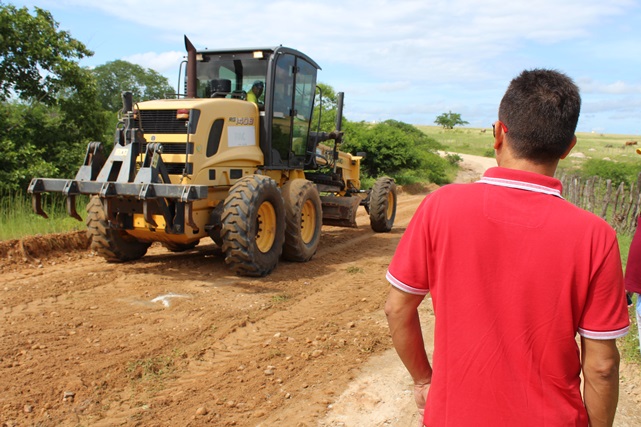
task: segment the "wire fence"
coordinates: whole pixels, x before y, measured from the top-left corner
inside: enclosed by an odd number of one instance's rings
[[[641,173],[638,174],[636,183],[628,185],[622,182],[617,186],[610,181],[595,176],[587,179],[572,175],[564,175],[560,177],[563,187],[563,197],[577,206],[598,215],[609,223],[619,233],[633,233],[637,225],[637,218],[640,212],[641,198]]]

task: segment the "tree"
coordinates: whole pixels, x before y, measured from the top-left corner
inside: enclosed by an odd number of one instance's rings
[[[4,101],[15,95],[22,99],[33,99],[50,105],[56,101],[59,94],[71,86],[82,91],[84,85],[88,83],[82,69],[75,60],[94,54],[80,42],[72,38],[68,32],[58,30],[58,24],[48,11],[35,7],[35,16],[25,7],[19,9],[12,5],[0,4],[0,100]]]
[[[135,101],[143,101],[153,99],[161,99],[166,97],[175,93],[175,89],[171,87],[167,78],[152,69],[146,69],[139,65],[121,60],[115,60],[94,68],[93,72],[98,84],[98,98],[103,108],[109,111],[116,112],[122,108],[121,92],[126,91],[131,91]]]
[[[93,76],[87,69],[80,67],[76,60],[92,54],[82,43],[74,39],[66,32],[56,30],[58,25],[49,12],[36,8],[34,17],[24,8],[20,9],[0,3],[0,189],[6,191],[16,191],[24,188],[33,176],[53,177],[66,177],[73,176],[80,164],[88,142],[100,139],[105,130],[106,116],[97,101],[96,85]]]
[[[316,130],[319,125],[319,114],[320,116],[320,131],[330,132],[336,129],[337,105],[338,100],[337,95],[333,87],[322,83],[318,83],[314,109],[311,125],[312,130]],[[346,122],[346,118],[342,119]]]
[[[439,125],[446,129],[452,129],[458,125],[465,125],[470,123],[461,119],[461,115],[458,113],[452,113],[450,110],[448,113],[444,113],[438,116],[434,122]]]

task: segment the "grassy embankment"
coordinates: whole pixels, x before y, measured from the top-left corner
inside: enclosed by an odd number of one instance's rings
[[[20,238],[25,236],[73,231],[85,229],[85,224],[70,217],[66,213],[64,200],[60,197],[53,199],[47,197],[43,198],[42,208],[49,216],[48,220],[33,213],[30,196],[25,193],[0,195],[0,241]],[[85,207],[88,199],[84,197],[78,197],[77,206],[78,213],[84,218],[86,214]]]
[[[599,134],[595,133],[577,133],[577,144],[569,157],[559,163],[559,169],[568,171],[580,169],[582,164],[588,159],[609,159],[614,162],[638,165],[641,172],[641,156],[635,153],[636,146],[625,146],[625,141],[638,141],[641,145],[641,136],[633,135]],[[494,156],[492,145],[493,141],[491,126],[482,133],[482,129],[466,128],[450,130],[445,130],[441,127],[431,126],[417,126],[424,132],[442,144],[447,152],[469,154],[490,157]],[[632,321],[630,333],[618,341],[619,348],[626,361],[641,365],[641,355],[639,351],[639,342],[636,322]],[[618,238],[623,266],[625,266],[632,237],[630,234],[620,234]],[[630,308],[630,318],[634,320],[634,308]]]

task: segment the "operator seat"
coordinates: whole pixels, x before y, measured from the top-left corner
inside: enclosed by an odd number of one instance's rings
[[[231,91],[231,80],[227,79],[214,79],[209,81],[210,97],[213,98],[225,98]]]
[[[235,99],[246,100],[247,98],[247,92],[243,90],[235,90],[231,92],[231,98]]]

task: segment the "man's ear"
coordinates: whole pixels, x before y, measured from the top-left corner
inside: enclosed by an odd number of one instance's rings
[[[499,150],[503,144],[504,142],[505,135],[503,131],[503,129],[499,121],[498,123],[497,121],[498,125],[495,125],[494,138],[494,144],[493,146],[494,150]]]
[[[564,153],[560,158],[561,159],[565,159],[569,154],[576,144],[577,140],[576,135],[574,135],[572,140],[566,151]]]

